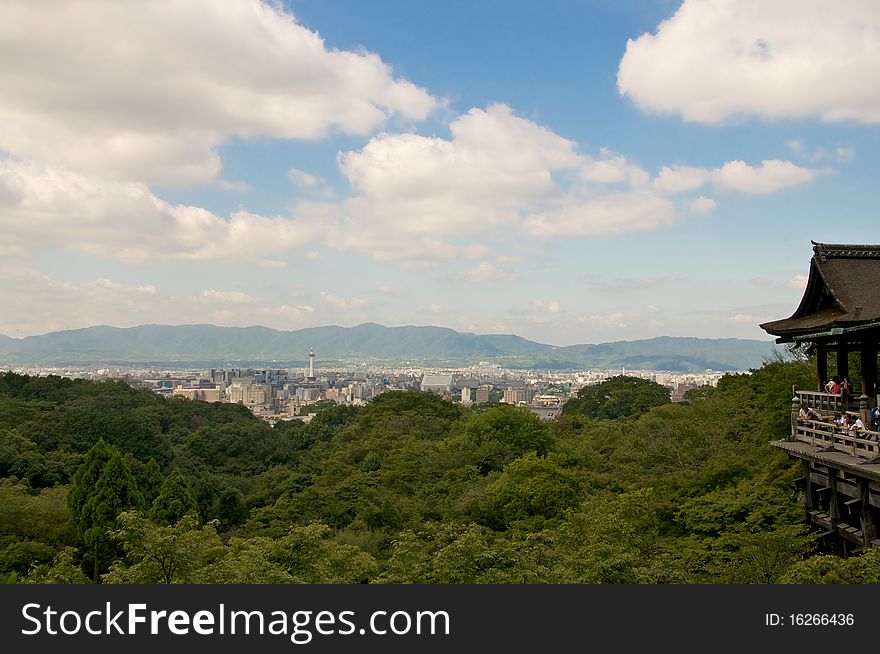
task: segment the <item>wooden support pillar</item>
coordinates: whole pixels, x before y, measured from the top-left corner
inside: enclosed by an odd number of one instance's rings
[[[860,526],[863,536],[863,547],[867,548],[872,540],[877,536],[873,510],[869,504],[869,483],[867,479],[858,479],[858,485],[861,497],[860,508]]]
[[[828,512],[832,522],[832,526],[836,525],[841,519],[843,515],[840,504],[840,500],[837,488],[837,479],[840,471],[828,468],[828,483],[830,487],[829,498],[829,510]]]
[[[848,344],[845,342],[841,342],[837,344],[836,353],[836,365],[837,375],[840,381],[849,377],[848,362]]]
[[[801,462],[802,477],[804,478],[804,494],[803,501],[805,509],[808,515],[809,512],[816,508],[816,504],[813,484],[810,477],[811,471],[811,467],[810,462],[806,459],[802,459]]]
[[[817,363],[818,389],[820,392],[824,390],[824,386],[828,378],[827,368],[828,370],[827,350],[823,343],[816,343]]]
[[[864,392],[870,399],[872,405],[874,404],[877,385],[877,346],[875,343],[863,342],[861,350],[861,364]]]

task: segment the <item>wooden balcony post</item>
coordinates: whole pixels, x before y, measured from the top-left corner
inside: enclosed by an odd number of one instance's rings
[[[797,425],[801,404],[801,400],[797,393],[797,386],[793,384],[793,396],[791,402],[791,432],[788,440],[793,441],[797,439]]]
[[[827,350],[823,343],[816,343],[817,363],[818,389],[820,392],[824,391],[824,385],[828,378],[827,367],[828,369]]]
[[[845,342],[839,342],[836,349],[836,369],[837,375],[842,382],[844,378],[849,378],[848,361],[848,344]]]
[[[877,345],[866,341],[862,343],[861,354],[861,364],[863,383],[863,393],[872,399],[876,393],[877,371]]]

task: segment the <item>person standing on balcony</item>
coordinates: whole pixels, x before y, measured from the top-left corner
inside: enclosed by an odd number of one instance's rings
[[[825,388],[827,392],[832,394],[839,395],[841,391],[838,377],[834,376],[831,380],[828,381]]]

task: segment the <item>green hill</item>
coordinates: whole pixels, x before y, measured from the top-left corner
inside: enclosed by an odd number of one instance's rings
[[[386,327],[371,322],[349,328],[332,326],[283,331],[262,327],[220,327],[212,325],[147,325],[125,328],[101,326],[61,331],[19,339],[0,337],[0,364],[145,364],[150,363],[223,365],[231,363],[304,364],[310,347],[315,349],[321,361],[339,361],[367,358],[391,363],[412,360],[424,362],[470,363],[482,360],[492,360],[506,366],[556,369],[575,368],[639,368],[669,370],[738,370],[759,366],[772,349],[771,343],[757,340],[680,338],[663,337],[646,340],[560,347],[535,342],[513,335],[480,335],[431,326]]]

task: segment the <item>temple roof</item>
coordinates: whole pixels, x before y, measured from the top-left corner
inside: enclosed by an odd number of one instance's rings
[[[811,260],[807,285],[800,303],[793,315],[788,318],[760,324],[761,328],[783,340],[788,340],[801,335],[816,334],[834,329],[849,330],[868,327],[875,324],[880,328],[880,245],[821,244],[814,242],[814,254]]]

